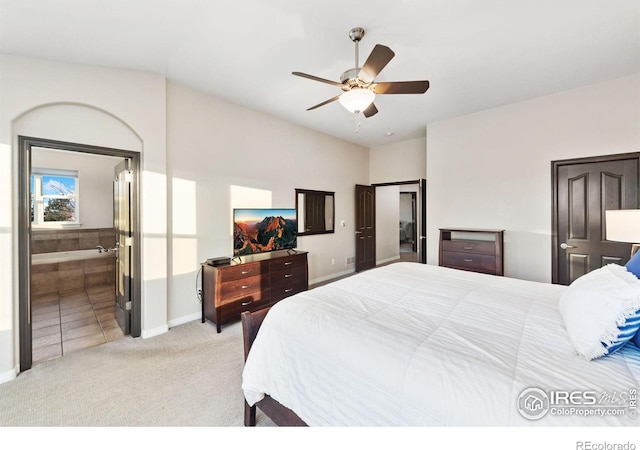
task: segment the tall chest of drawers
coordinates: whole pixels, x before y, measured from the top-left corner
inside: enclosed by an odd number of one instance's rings
[[[241,312],[252,311],[265,307],[294,294],[308,289],[308,271],[307,252],[290,253],[286,251],[278,251],[235,258],[229,265],[213,266],[202,264],[202,322],[209,320],[215,323],[218,334],[223,324],[240,319]]]
[[[439,265],[452,268],[496,275],[503,275],[503,238],[504,230],[482,229],[468,229],[440,228]]]

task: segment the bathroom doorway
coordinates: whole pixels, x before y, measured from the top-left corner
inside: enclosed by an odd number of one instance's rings
[[[54,339],[58,326],[61,339],[66,335],[72,337],[66,345],[61,341],[61,349],[72,351],[80,345],[93,346],[128,335],[139,337],[141,332],[141,300],[139,230],[139,178],[140,156],[138,152],[36,138],[19,136],[18,180],[19,184],[19,289],[20,371],[28,370],[34,362],[34,325],[36,329],[35,344]],[[121,320],[122,328],[118,327],[115,318],[117,312],[123,320],[123,312],[117,302],[116,279],[120,288],[126,284],[128,298],[119,304],[124,307],[126,323]],[[127,217],[127,230],[121,234],[115,214],[119,205],[126,205],[127,211],[118,211],[119,217]],[[58,323],[33,322],[43,316],[53,322],[56,307],[60,312]],[[124,181],[127,186],[127,198],[125,203],[118,200],[118,192],[123,192]],[[114,173],[117,165],[122,174],[119,184]],[[90,316],[97,321],[89,325]],[[124,258],[124,277],[116,276],[123,271]],[[101,193],[96,192],[99,184]]]

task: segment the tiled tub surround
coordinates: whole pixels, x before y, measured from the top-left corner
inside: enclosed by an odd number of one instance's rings
[[[85,250],[77,250],[58,252],[34,254],[31,261],[32,265],[38,265],[52,263],[57,263],[91,259],[110,258],[115,257],[116,253],[112,249],[105,251],[101,249],[89,249]]]
[[[115,253],[111,252],[99,254],[98,250],[94,250],[95,254],[100,256],[96,258],[56,262],[38,263],[32,263],[31,270],[31,295],[54,293],[76,289],[81,289],[107,285],[111,285],[114,289],[115,275]],[[77,254],[82,252],[68,252],[72,254]],[[63,251],[63,258],[68,257]],[[50,254],[42,254],[49,258]],[[31,256],[37,259],[39,255]]]
[[[34,254],[59,252],[89,249],[95,249],[98,245],[107,248],[113,248],[116,242],[115,235],[115,230],[112,228],[100,228],[98,229],[47,230],[39,229],[33,229],[31,233],[31,253]]]
[[[31,283],[31,291],[32,295],[55,293],[68,290],[114,284],[115,276],[115,252],[99,253],[97,247],[113,248],[115,244],[115,232],[113,228],[99,229],[47,230],[32,230],[31,248],[32,252]]]

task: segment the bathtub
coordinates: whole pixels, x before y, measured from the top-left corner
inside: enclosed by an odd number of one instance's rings
[[[82,260],[104,258],[115,258],[116,254],[115,251],[101,252],[97,249],[89,249],[85,250],[80,250],[32,254],[32,265],[48,264],[65,262]]]

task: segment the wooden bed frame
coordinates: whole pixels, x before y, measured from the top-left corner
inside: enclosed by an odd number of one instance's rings
[[[256,426],[256,407],[259,407],[277,426],[308,426],[305,422],[290,409],[284,406],[269,396],[267,395],[261,400],[251,407],[245,400],[244,405],[244,426]],[[242,313],[241,318],[244,347],[244,358],[246,362],[247,357],[261,325],[271,307],[266,307],[252,312],[248,311]]]

